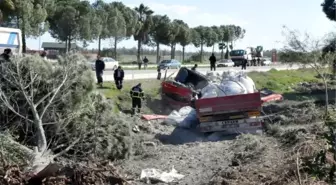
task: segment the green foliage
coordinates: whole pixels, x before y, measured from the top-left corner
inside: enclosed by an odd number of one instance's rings
[[[323,12],[326,14],[327,18],[333,21],[336,21],[336,1],[334,0],[324,0],[324,3],[321,4]]]
[[[159,44],[163,44],[168,45],[169,43],[168,39],[170,31],[170,25],[171,21],[168,16],[164,15],[165,16],[158,15],[154,15],[152,21],[153,19],[153,24],[152,28],[149,33],[150,37],[152,38],[152,42],[156,43],[155,44],[155,45]]]
[[[118,115],[111,114],[113,104],[105,99],[102,95],[96,93],[94,86],[95,81],[90,67],[86,65],[84,57],[77,55],[68,55],[54,63],[47,62],[38,56],[31,56],[15,59],[10,63],[1,64],[5,72],[1,73],[1,78],[0,117],[2,121],[2,128],[14,135],[20,143],[28,145],[36,145],[35,125],[29,121],[25,121],[21,118],[34,119],[32,103],[42,102],[36,108],[40,116],[46,111],[42,119],[47,140],[50,149],[56,153],[63,150],[77,140],[75,145],[67,154],[83,158],[88,157],[93,155],[98,158],[115,160],[116,159],[127,157],[131,154],[131,150],[133,146],[133,141],[127,119],[129,118]],[[55,92],[55,88],[64,82],[53,100],[48,94]],[[46,107],[50,101],[50,106]]]
[[[307,163],[308,168],[310,173],[319,179],[325,180],[329,183],[331,184],[335,184],[336,182],[336,166],[335,162],[336,156],[336,123],[335,112],[334,114],[330,114],[325,120],[325,126],[327,127],[327,131],[325,132],[323,136],[326,141],[327,141],[327,145],[324,150],[322,150],[317,154],[315,158]]]
[[[70,0],[72,1],[61,1],[57,3],[54,10],[49,14],[47,19],[50,24],[50,29],[49,31],[52,37],[57,39],[66,43],[70,46],[71,42],[75,40],[92,40],[96,33],[94,32],[98,30],[93,28],[96,24],[92,25],[93,21],[97,20],[94,10],[88,1]]]
[[[134,34],[134,39],[137,41],[145,42],[145,44],[148,40],[148,33],[150,30],[153,23],[152,20],[152,15],[154,12],[148,7],[143,4],[140,4],[139,7],[135,7],[134,11],[135,10],[138,16],[138,24],[140,25],[136,31],[135,36]]]
[[[137,12],[126,6],[121,2],[112,2],[112,6],[118,8],[119,11],[121,11],[125,21],[126,21],[126,37],[128,38],[134,35],[137,31],[141,25],[138,20],[138,17]]]
[[[195,53],[197,54],[193,54],[192,57],[191,55],[189,60],[193,61],[197,61],[200,62],[198,61],[202,62],[204,59],[203,57],[202,59],[201,53]]]
[[[14,26],[22,30],[22,37],[23,51],[26,52],[26,37],[36,37],[44,33],[48,27],[46,24],[45,27],[41,27],[41,23],[44,23],[47,17],[47,7],[53,5],[51,0],[44,1],[36,0],[7,0],[0,2],[0,12],[2,12],[2,16],[5,22],[14,24]]]
[[[122,38],[126,37],[126,29],[127,27],[126,22],[123,16],[121,11],[116,7],[111,7],[111,9],[109,9],[108,21],[107,22],[108,28],[107,28],[110,32],[112,37],[116,38],[117,42],[121,40],[117,38]]]

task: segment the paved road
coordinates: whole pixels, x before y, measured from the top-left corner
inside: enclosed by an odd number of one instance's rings
[[[149,79],[155,79],[157,76],[157,71],[153,69],[154,70],[129,70],[125,69],[125,80]],[[273,68],[280,70],[294,69],[298,69],[300,67],[297,65],[290,66],[288,65],[279,65],[275,66],[271,66],[253,67],[248,67],[246,71],[248,72],[255,71],[268,71]],[[105,82],[106,81],[113,81],[113,71],[105,71],[103,77]],[[218,68],[216,72],[217,72],[221,73],[225,71],[232,70],[238,71],[242,68],[234,67],[228,67],[224,68]],[[176,69],[171,69],[167,71],[167,76],[171,75],[171,74],[175,75],[177,71]],[[208,69],[201,68],[197,70],[203,74],[205,74],[210,70]],[[164,76],[164,73],[162,73],[162,76]]]

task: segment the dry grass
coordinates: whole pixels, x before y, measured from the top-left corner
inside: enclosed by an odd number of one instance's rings
[[[282,105],[287,109],[297,109],[296,114],[302,116],[291,117],[283,121],[279,120],[276,124],[271,122],[267,124],[267,134],[262,136],[256,135],[241,135],[234,142],[229,151],[233,151],[232,159],[232,163],[231,167],[222,171],[210,184],[244,185],[262,184],[265,185],[311,185],[328,184],[311,176],[308,172],[308,165],[313,161],[315,156],[326,146],[326,142],[322,136],[325,131],[325,127],[323,122],[318,122],[316,119],[311,122],[304,123],[299,120],[305,116],[304,112],[308,109],[310,104],[303,102],[302,104],[290,105],[292,104]],[[314,114],[319,114],[319,108],[315,107],[316,110]],[[288,112],[282,116],[287,116],[291,113]],[[279,112],[281,109],[277,109]]]

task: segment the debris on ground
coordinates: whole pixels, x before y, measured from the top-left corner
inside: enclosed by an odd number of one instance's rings
[[[23,171],[23,167],[15,165],[11,166],[6,166],[0,169],[0,184],[3,185],[65,185],[76,184],[87,185],[91,184],[100,185],[104,185],[108,184],[115,185],[123,185],[127,182],[126,178],[121,176],[118,171],[114,166],[107,162],[96,165],[90,165],[90,167],[85,165],[75,165],[71,166],[69,165],[63,166],[60,170],[55,173],[51,173],[42,178],[37,177]]]
[[[144,114],[143,113],[142,118],[148,121],[162,119],[166,119],[167,117],[167,115],[163,115],[149,114]]]
[[[196,111],[195,109],[189,106],[185,106],[187,107],[183,107],[178,111],[173,110],[169,116],[164,120],[164,124],[165,123],[169,125],[172,125],[183,128],[187,128],[188,129],[194,127],[198,124],[198,120],[197,116]]]
[[[156,183],[160,182],[167,183],[175,182],[183,178],[185,176],[176,172],[178,171],[176,171],[173,167],[172,170],[169,172],[165,172],[158,169],[152,168],[148,168],[150,169],[145,169],[141,171],[140,179],[143,181],[145,181],[147,183]]]

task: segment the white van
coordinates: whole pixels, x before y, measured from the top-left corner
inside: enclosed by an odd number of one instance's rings
[[[0,54],[3,53],[4,49],[9,48],[12,50],[13,55],[21,55],[22,53],[22,37],[21,30],[19,29],[10,28],[4,27],[0,27]]]

